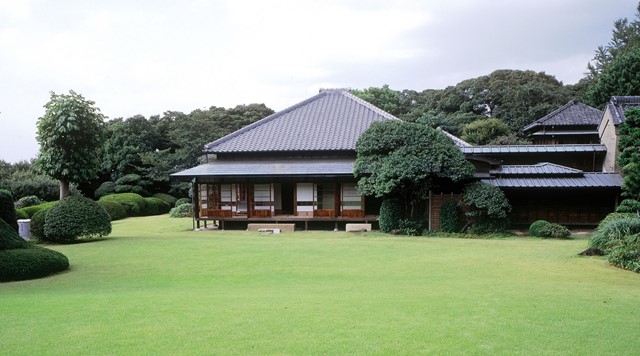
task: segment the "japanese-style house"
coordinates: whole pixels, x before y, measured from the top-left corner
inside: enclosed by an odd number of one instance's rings
[[[200,221],[215,220],[222,225],[237,222],[298,222],[297,228],[306,228],[310,222],[359,222],[372,222],[377,220],[380,200],[362,196],[357,190],[353,170],[356,143],[359,137],[373,122],[398,119],[350,93],[346,90],[327,89],[308,99],[256,122],[206,145],[203,152],[212,159],[208,163],[171,175],[175,179],[192,180],[197,201],[195,214],[199,225]]]
[[[640,108],[640,96],[613,96],[606,105],[604,114],[598,128],[600,140],[605,147],[607,151],[602,167],[604,172],[620,172],[621,168],[617,163],[617,159],[620,153],[617,149],[619,133],[619,126],[625,122],[625,111],[631,108]]]
[[[523,132],[531,138],[534,144],[599,144],[598,126],[602,118],[603,112],[590,106],[577,101],[578,100],[571,100],[566,104],[523,128]]]
[[[201,221],[217,221],[224,229],[225,223],[244,225],[253,222],[295,223],[298,229],[316,223],[343,224],[347,222],[374,222],[378,219],[380,199],[362,196],[357,190],[353,170],[356,143],[361,134],[375,121],[398,119],[352,94],[347,90],[328,89],[298,104],[276,113],[206,145],[203,150],[209,159],[208,163],[174,174],[171,178],[192,181],[195,203],[195,218],[199,227]],[[619,172],[603,170],[612,148],[593,140],[593,132],[598,132],[594,117],[599,111],[577,102],[572,101],[530,126],[531,132],[547,132],[536,136],[547,139],[554,139],[553,143],[525,145],[473,146],[445,132],[476,168],[475,178],[485,183],[500,187],[505,193],[513,208],[510,218],[515,225],[525,226],[538,219],[574,226],[583,225],[594,226],[617,206],[622,182]],[[447,199],[461,199],[459,187],[432,191],[428,209],[430,229],[439,230],[439,209]],[[601,132],[610,130],[600,123]],[[546,135],[553,131],[562,135]]]

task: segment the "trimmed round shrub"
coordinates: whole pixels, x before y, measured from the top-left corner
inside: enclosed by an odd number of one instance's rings
[[[16,213],[17,219],[29,219],[29,215],[22,209],[16,209]]]
[[[38,246],[30,246],[27,248],[15,249],[0,251],[0,281],[14,281],[40,278],[69,269],[69,261],[67,257],[59,252],[48,249]]]
[[[17,218],[15,209],[13,201],[13,197],[10,191],[2,189],[0,189],[0,219],[4,220],[10,226],[17,232],[18,230]]]
[[[144,197],[150,197],[151,195],[151,193],[143,187],[138,185],[134,186],[133,185],[130,192],[138,194]]]
[[[168,213],[171,209],[168,203],[160,199],[152,197],[145,197],[144,200],[146,205],[142,215],[147,216],[163,214]]]
[[[126,218],[127,214],[125,208],[119,203],[112,201],[107,201],[99,200],[98,203],[109,215],[112,221],[120,220]]]
[[[544,220],[538,220],[531,224],[529,231],[529,236],[539,237],[546,238],[567,238],[571,236],[569,229],[559,224],[551,223]]]
[[[90,238],[106,236],[111,233],[111,221],[107,212],[96,202],[90,199],[79,196],[71,196],[62,200],[55,206],[49,209],[46,215],[46,219],[44,229],[44,239],[47,241],[65,243],[72,242],[81,238]]]
[[[175,218],[187,217],[191,217],[193,213],[192,206],[191,204],[182,204],[175,207],[170,210],[170,217]]]
[[[44,230],[46,219],[47,212],[49,208],[47,208],[42,210],[38,211],[31,217],[30,232],[33,237],[39,240],[44,240]]]
[[[105,196],[99,199],[99,201],[113,201],[121,204],[125,209],[127,216],[140,216],[142,212],[145,208],[145,202],[143,197],[138,194],[132,193],[121,193],[117,194],[113,194]]]
[[[56,205],[59,201],[53,201],[49,202],[46,202],[35,206],[31,206],[21,209],[25,212],[32,218],[38,211],[45,210],[51,207]]]
[[[136,174],[128,174],[123,176],[115,181],[115,185],[127,185],[131,186],[139,184],[138,183],[141,179],[140,175]]]
[[[44,202],[38,197],[34,195],[23,197],[22,197],[14,204],[16,209],[20,209],[25,207],[37,205],[38,205]]]
[[[400,199],[396,198],[390,198],[392,199],[387,199],[382,202],[380,210],[379,224],[380,230],[387,233],[393,230],[400,229],[401,222],[404,218],[404,207]]]
[[[446,232],[450,233],[459,232],[460,227],[459,224],[460,215],[459,206],[458,202],[451,200],[445,202],[441,208],[440,219],[440,228],[442,232]]]
[[[177,206],[185,204],[191,204],[192,202],[191,198],[181,198],[177,199],[174,205],[174,206],[178,207]]]
[[[177,205],[177,199],[171,195],[164,193],[157,193],[152,196],[155,198],[157,198],[162,200],[166,202],[171,208]],[[190,199],[189,202],[191,202]]]
[[[98,199],[102,197],[107,195],[114,194],[115,192],[115,183],[109,181],[107,182],[103,182],[99,187],[94,193],[94,196]]]

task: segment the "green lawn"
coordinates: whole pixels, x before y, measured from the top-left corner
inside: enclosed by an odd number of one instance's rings
[[[68,255],[72,270],[49,278],[0,284],[0,352],[5,355],[76,354],[428,354],[636,354],[640,348],[638,328],[640,321],[640,275],[612,267],[601,258],[575,256],[587,246],[587,240],[545,240],[522,238],[482,240],[394,237],[374,233],[363,235],[328,232],[301,232],[272,235],[244,232],[189,231],[192,220],[161,217],[133,218],[115,222],[113,235],[103,241],[51,247]]]

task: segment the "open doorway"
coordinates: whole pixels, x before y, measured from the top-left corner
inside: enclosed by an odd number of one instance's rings
[[[281,199],[282,215],[294,215],[294,198],[295,184],[291,183],[281,183]]]

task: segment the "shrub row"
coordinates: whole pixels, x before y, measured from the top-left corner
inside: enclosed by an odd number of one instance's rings
[[[101,197],[98,202],[109,214],[112,220],[118,220],[126,217],[137,216],[148,216],[169,213],[176,200],[173,196],[161,193],[156,194],[152,197],[144,197],[135,193],[120,193],[116,194],[112,194]]]

